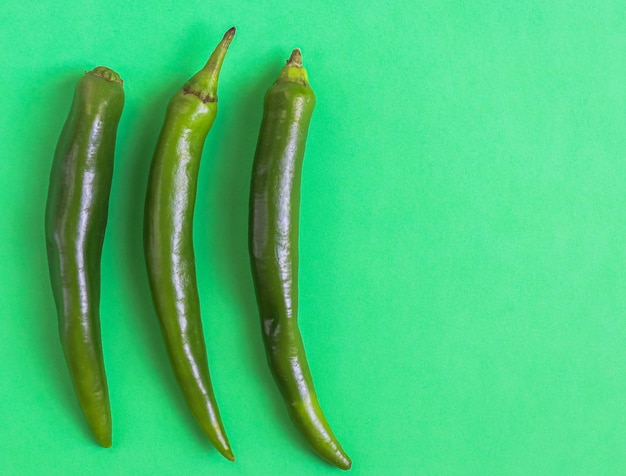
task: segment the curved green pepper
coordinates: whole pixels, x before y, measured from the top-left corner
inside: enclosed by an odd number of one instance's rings
[[[231,28],[213,52],[203,69],[194,75],[170,101],[151,165],[145,208],[144,235],[144,249],[152,295],[171,364],[188,406],[200,427],[219,452],[230,461],[235,460],[220,417],[211,382],[201,319],[193,247],[193,218],[199,166],[205,139],[214,121],[217,111],[217,88],[219,75],[225,55],[235,33],[235,28]]]
[[[58,315],[60,338],[77,399],[90,427],[100,445],[110,448],[112,439],[111,413],[102,352],[99,311],[100,291],[100,263],[107,218],[117,129],[124,104],[123,83],[118,74],[105,67],[98,67],[84,75],[77,85],[71,109],[57,145],[51,175],[46,210],[45,227],[50,277]]]
[[[264,101],[264,112],[254,161],[251,186],[249,225],[249,248],[254,282],[265,348],[270,369],[286,403],[291,417],[313,448],[322,458],[344,470],[351,468],[351,462],[331,430],[318,402],[297,322],[298,288],[298,246],[300,182],[307,133],[315,102],[315,96],[308,82],[307,72],[302,66],[300,50],[296,48],[274,84],[267,92]]]

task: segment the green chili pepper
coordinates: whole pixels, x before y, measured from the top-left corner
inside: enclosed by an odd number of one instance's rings
[[[261,321],[263,339],[270,368],[293,420],[313,448],[322,458],[344,470],[351,468],[351,462],[334,435],[320,407],[313,384],[297,322],[298,286],[298,242],[300,187],[301,172],[308,129],[315,103],[315,96],[309,85],[307,73],[303,67],[300,49],[295,49],[273,86],[267,91],[264,102],[264,112],[254,161],[251,186],[249,225],[249,246],[254,284]]]
[[[190,410],[204,433],[223,456],[232,461],[234,457],[221,420],[211,383],[200,312],[193,247],[193,218],[199,166],[205,139],[214,121],[217,111],[217,90],[219,74],[227,50],[235,34],[234,26],[227,32],[210,57],[204,68],[194,75],[170,101],[151,165],[145,208],[144,237],[144,249],[152,295],[167,350],[174,372]]]
[[[101,257],[107,218],[117,129],[124,104],[123,83],[118,74],[105,67],[98,67],[84,75],[77,85],[72,105],[56,148],[50,179],[45,225],[50,278],[57,309],[61,342],[72,381],[79,404],[99,444],[105,447],[111,447],[112,434],[110,405],[102,352],[99,310]]]

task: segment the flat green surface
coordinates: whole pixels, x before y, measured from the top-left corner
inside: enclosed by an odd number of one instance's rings
[[[51,1],[32,3],[9,0],[0,14],[0,145],[0,266],[0,469],[6,475],[192,475],[327,475],[340,473],[313,455],[290,422],[265,363],[247,255],[247,206],[249,179],[264,94],[293,47],[300,46],[317,97],[304,166],[302,192],[300,294],[301,327],[320,400],[330,422],[353,462],[354,475],[558,475],[621,474],[626,465],[626,26],[622,1],[485,2],[305,2]],[[117,70],[125,80],[127,102],[120,126],[102,278],[102,329],[114,424],[114,446],[109,451],[96,446],[78,409],[61,352],[45,254],[43,217],[53,151],[79,75],[101,63]],[[239,28],[222,71],[219,115],[207,142],[199,182],[195,236],[200,291],[211,371],[224,421],[238,460],[233,464],[221,458],[199,431],[185,407],[167,360],[150,299],[142,251],[142,215],[148,168],[168,98],[203,62],[228,27]]]

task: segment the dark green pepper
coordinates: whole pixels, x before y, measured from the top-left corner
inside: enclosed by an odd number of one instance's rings
[[[99,444],[105,447],[111,447],[112,433],[110,405],[102,351],[99,313],[101,256],[107,219],[117,130],[124,104],[123,83],[118,74],[105,67],[98,67],[83,76],[76,88],[72,105],[57,145],[50,178],[45,221],[46,239],[51,282],[57,309],[61,342],[78,402]]]
[[[322,458],[344,470],[351,468],[351,462],[334,435],[321,409],[315,391],[297,321],[298,292],[298,243],[301,170],[309,124],[315,104],[315,96],[309,84],[306,70],[302,67],[301,50],[295,49],[277,80],[265,94],[264,111],[253,167],[250,200],[249,229],[249,247],[253,278],[261,321],[262,334],[269,366],[293,420],[313,448]]]
[[[193,76],[170,101],[151,165],[145,209],[144,234],[144,249],[152,295],[171,364],[188,406],[200,427],[220,453],[229,460],[235,460],[220,417],[211,382],[201,319],[193,247],[193,217],[199,167],[205,140],[217,114],[217,88],[219,75],[225,55],[235,33],[235,28],[231,28],[213,52],[203,69]]]

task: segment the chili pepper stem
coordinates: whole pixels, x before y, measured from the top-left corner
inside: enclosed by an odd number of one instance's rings
[[[286,63],[288,67],[289,66],[302,67],[302,58],[301,51],[299,48],[295,48],[292,52],[289,59],[288,59]]]
[[[288,82],[293,82],[301,84],[306,87],[309,87],[308,76],[306,69],[303,66],[301,52],[299,48],[295,48],[292,52],[284,67],[282,69],[275,83]]]
[[[194,94],[204,102],[217,102],[217,87],[220,73],[223,61],[236,32],[236,28],[232,27],[226,33],[211,55],[203,68],[190,79],[185,84],[183,88],[185,94]]]
[[[118,73],[105,66],[99,66],[86,73],[86,74],[94,76],[99,77],[107,81],[116,83],[123,84],[123,81]]]

